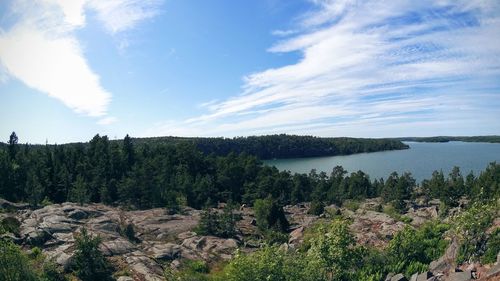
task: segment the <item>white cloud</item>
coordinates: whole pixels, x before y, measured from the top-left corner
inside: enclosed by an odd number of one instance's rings
[[[258,133],[305,133],[314,132],[323,135],[343,135],[380,136],[415,130],[415,125],[427,126],[426,133],[434,130],[437,135],[447,128],[455,128],[462,124],[471,132],[480,124],[489,124],[493,132],[500,129],[497,123],[500,113],[494,106],[500,98],[500,5],[489,1],[385,1],[313,0],[318,9],[303,16],[298,33],[276,43],[268,51],[277,53],[300,52],[303,57],[296,63],[247,75],[242,94],[221,101],[209,102],[205,114],[177,122],[170,121],[151,128],[148,132],[157,134],[208,135],[246,135]],[[457,106],[470,109],[456,114]]]
[[[111,94],[102,88],[97,75],[93,73],[83,56],[77,41],[71,36],[58,37],[54,38],[47,34],[29,26],[17,26],[0,37],[0,58],[4,66],[12,76],[16,77],[30,87],[46,93],[50,96],[59,100],[76,112],[93,116],[105,115]]]
[[[103,116],[107,114],[108,106],[111,100],[111,93],[105,89],[101,84],[99,75],[92,70],[78,41],[74,31],[78,28],[84,28],[86,24],[86,14],[90,8],[95,10],[106,28],[112,33],[120,32],[132,28],[141,21],[155,15],[160,1],[156,0],[40,0],[36,2],[25,0],[15,0],[11,6],[10,16],[18,21],[8,30],[0,30],[0,64],[7,74],[20,80],[28,86],[59,100],[77,113],[93,116]],[[100,120],[98,124],[110,124],[117,120],[113,117],[108,117]],[[0,81],[7,81],[1,73]]]
[[[108,116],[108,117],[103,118],[98,121],[97,124],[102,125],[110,125],[115,123],[118,122],[118,118],[112,116]]]
[[[113,33],[119,32],[128,29],[132,28],[141,21],[151,18],[157,15],[159,11],[159,6],[162,4],[163,0],[88,0],[88,4],[89,8],[94,9],[97,13],[99,18],[104,24],[107,30]]]

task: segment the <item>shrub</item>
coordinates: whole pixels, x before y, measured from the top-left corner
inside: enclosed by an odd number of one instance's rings
[[[7,217],[2,220],[1,225],[3,229],[3,231],[12,233],[16,235],[20,234],[19,233],[19,229],[21,224],[16,218],[12,217]]]
[[[277,204],[271,197],[266,199],[257,199],[254,204],[254,208],[257,225],[260,231],[265,232],[271,229],[276,231],[285,232],[288,230],[289,225],[282,207],[277,205]]]
[[[344,207],[349,210],[353,211],[354,212],[359,209],[360,205],[361,204],[357,201],[353,200],[347,200],[341,205]]]
[[[316,265],[317,268],[321,268],[325,279],[330,280],[351,280],[354,275],[358,265],[361,261],[362,257],[362,248],[356,247],[354,238],[349,229],[349,221],[342,219],[334,219],[329,225],[320,225],[318,229],[318,235],[310,240],[310,247],[307,252],[308,262]]]
[[[388,267],[389,271],[396,272],[400,272],[413,273],[424,268],[428,264],[432,261],[440,257],[444,252],[448,244],[448,242],[443,239],[443,234],[449,229],[448,225],[435,222],[429,222],[420,227],[417,231],[409,226],[407,226],[401,231],[390,241],[388,249],[389,262]]]
[[[300,280],[305,281],[322,280],[321,270],[317,268],[315,263],[310,262],[305,255],[298,253],[288,253],[280,249],[276,246],[267,246],[249,255],[238,252],[230,263],[225,267],[220,280],[235,281],[273,280],[281,281],[290,280]]]
[[[323,202],[319,201],[312,201],[310,208],[308,211],[309,214],[315,215],[319,216],[319,215],[323,214],[325,205],[324,204]]]
[[[95,237],[90,236],[84,227],[81,232],[75,239],[76,249],[73,261],[73,268],[76,274],[82,281],[103,280],[113,280],[111,276],[112,272],[111,266],[100,251],[99,247],[101,240],[99,236]]]
[[[5,281],[33,281],[38,280],[37,274],[32,268],[29,260],[27,256],[21,251],[19,247],[15,245],[11,242],[0,238],[0,280]]]
[[[497,254],[500,253],[500,228],[496,228],[492,233],[488,239],[486,245],[486,249],[484,254],[482,258],[482,263],[485,264],[489,263],[493,263],[495,262],[497,258]]]
[[[236,228],[236,224],[237,216],[233,212],[232,208],[227,205],[224,209],[223,213],[219,213],[211,209],[207,209],[201,213],[200,221],[195,231],[199,234],[204,235],[212,235],[224,238],[229,238],[235,236],[237,232]]]
[[[489,204],[480,202],[474,202],[469,209],[461,213],[454,218],[454,231],[460,240],[461,244],[457,258],[457,263],[461,263],[470,260],[477,260],[485,253],[486,245],[488,239],[486,231],[493,221],[498,206],[494,203]]]

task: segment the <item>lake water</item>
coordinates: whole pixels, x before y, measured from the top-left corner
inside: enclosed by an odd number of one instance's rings
[[[371,179],[383,177],[385,179],[394,171],[399,173],[406,172],[411,172],[414,178],[419,182],[426,178],[430,178],[434,170],[441,170],[447,175],[455,165],[459,167],[464,177],[472,170],[477,177],[478,173],[485,169],[489,163],[495,161],[500,162],[500,144],[492,143],[455,142],[439,143],[430,143],[404,142],[410,146],[410,149],[357,154],[345,156],[319,157],[309,158],[267,160],[263,162],[268,165],[273,165],[282,170],[288,170],[292,172],[305,173],[309,173],[312,169],[316,169],[318,173],[323,171],[329,174],[335,166],[339,165],[349,172],[353,172],[361,170],[369,175]]]

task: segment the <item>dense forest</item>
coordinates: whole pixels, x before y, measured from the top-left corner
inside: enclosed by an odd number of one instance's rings
[[[413,196],[416,191],[424,192],[431,198],[439,198],[452,207],[460,197],[466,195],[472,198],[484,196],[499,197],[499,165],[493,163],[478,177],[470,173],[464,178],[459,169],[455,168],[448,178],[441,172],[436,171],[430,180],[422,182],[419,189],[415,189],[416,184],[410,173],[388,175],[387,179],[370,179],[368,175],[360,171],[349,174],[341,167],[334,167],[331,174],[311,172],[307,174],[294,174],[264,165],[256,156],[245,153],[230,153],[224,156],[203,153],[191,142],[146,141],[134,142],[128,135],[121,141],[110,141],[107,136],[96,135],[88,144],[48,145],[42,146],[21,145],[13,132],[7,144],[0,149],[0,197],[13,201],[25,201],[37,206],[44,201],[58,203],[67,201],[80,202],[102,202],[108,204],[119,204],[133,208],[168,207],[173,211],[184,205],[199,209],[220,202],[244,203],[252,205],[255,200],[270,197],[281,205],[306,201],[317,201],[340,204],[347,199],[360,199],[381,196],[386,200],[395,202],[396,207],[403,208],[403,202]]]
[[[500,136],[492,135],[494,136],[446,136],[424,137],[409,137],[397,138],[396,140],[404,141],[425,142],[448,142],[452,141],[475,142],[481,142],[496,143],[500,143]]]
[[[142,138],[134,138],[133,142],[137,144],[151,144],[156,143],[177,144],[186,142],[192,144],[202,152],[206,154],[214,153],[215,155],[224,156],[233,153],[239,154],[244,153],[252,155],[264,160],[278,158],[294,158],[324,156],[347,155],[357,153],[371,152],[388,150],[405,149],[410,147],[398,140],[388,139],[340,138],[326,138],[310,136],[282,135],[273,135],[227,138],[192,138],[170,137]]]

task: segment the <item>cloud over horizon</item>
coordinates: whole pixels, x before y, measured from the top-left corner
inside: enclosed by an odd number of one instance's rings
[[[416,135],[455,129],[461,125],[481,130],[486,126],[495,129],[500,129],[494,122],[499,118],[500,88],[500,4],[493,1],[390,1],[314,0],[317,9],[300,16],[296,31],[279,31],[277,41],[268,51],[276,54],[294,52],[301,53],[301,59],[293,64],[267,69],[244,77],[242,92],[225,100],[208,102],[204,107],[207,113],[184,120],[173,120],[161,122],[144,132],[144,135],[189,135],[202,136],[243,135],[269,133],[286,133],[365,136],[402,135],[410,133],[420,124],[421,131],[412,133]]]

